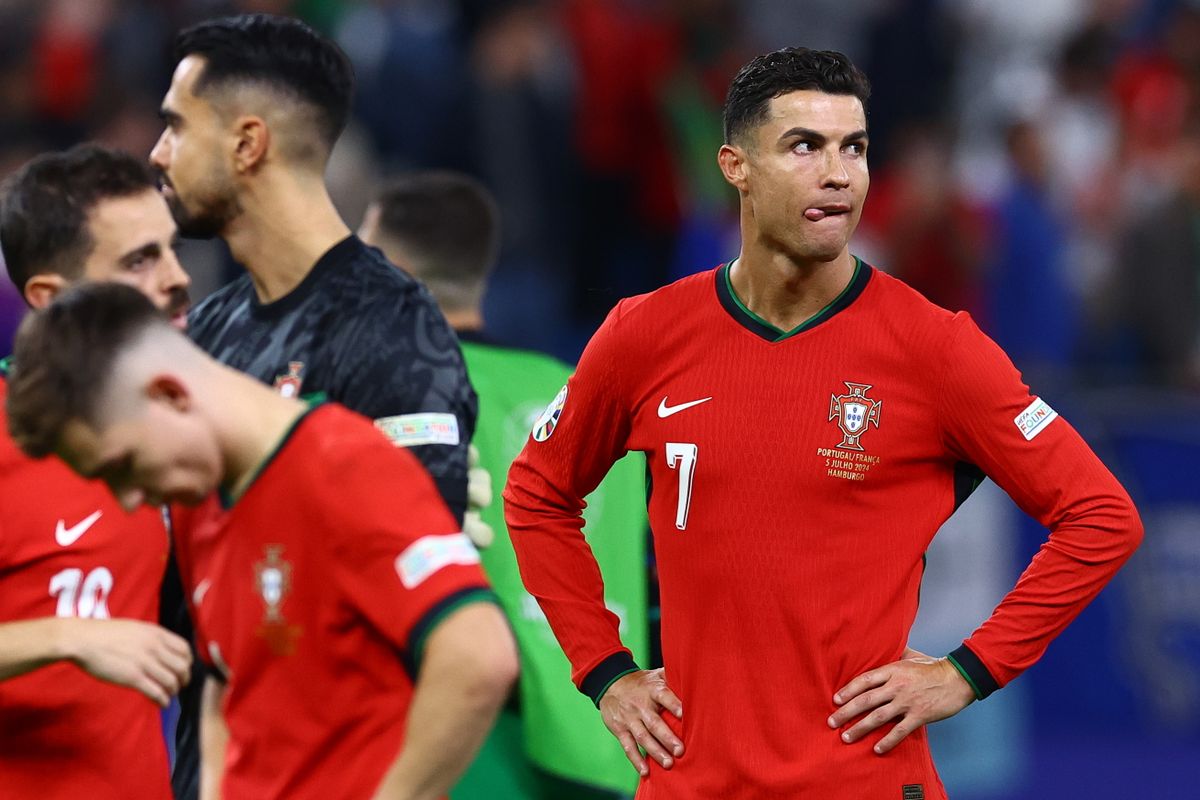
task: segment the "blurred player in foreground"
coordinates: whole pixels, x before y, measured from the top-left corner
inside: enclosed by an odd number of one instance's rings
[[[226,800],[292,798],[440,798],[449,789],[482,742],[517,673],[515,646],[479,566],[478,554],[449,512],[426,471],[410,453],[396,448],[366,419],[332,403],[311,408],[211,359],[168,325],[142,295],[120,286],[93,285],[74,289],[24,323],[18,333],[8,403],[14,439],[32,456],[56,451],[81,475],[102,478],[125,507],[176,502],[176,551],[196,623],[197,643],[210,671],[203,700],[201,796]]]
[[[1006,355],[964,313],[952,314],[852,255],[848,247],[868,190],[867,79],[842,54],[794,48],[759,56],[741,70],[728,92],[719,167],[740,196],[741,253],[731,262],[618,304],[589,344],[574,376],[513,466],[505,493],[508,525],[527,587],[539,600],[574,667],[574,676],[643,776],[638,798],[780,797],[944,799],[945,792],[931,760],[924,728],[1004,686],[1036,661],[1052,640],[1104,586],[1140,543],[1142,525],[1126,492],[1067,422],[1028,389]],[[985,474],[1049,529],[1050,538],[990,618],[950,655],[935,659],[907,649],[928,544],[940,526]],[[641,671],[621,642],[616,621],[603,607],[601,578],[579,532],[578,507],[613,462],[631,449],[646,452],[653,486],[650,503],[662,599],[663,670]]]
[[[500,345],[486,335],[482,305],[487,282],[499,249],[499,219],[495,202],[484,187],[468,176],[445,171],[407,175],[391,183],[370,206],[358,235],[426,285],[460,339],[470,378],[479,395],[480,416],[473,442],[488,473],[502,481],[549,396],[558,391],[571,373],[571,367],[547,355]],[[522,798],[598,798],[631,791],[637,783],[616,743],[569,682],[570,667],[521,581],[498,501],[482,511],[483,519],[497,535],[493,544],[481,552],[483,565],[516,634],[522,663],[518,709],[505,709],[481,754],[452,795],[463,800]],[[621,613],[623,638],[641,658],[647,651],[644,461],[637,455],[617,464],[588,500],[587,527],[594,554],[607,579],[607,603]]]
[[[57,459],[33,460],[19,452],[4,423],[0,439],[0,769],[0,794],[11,797],[167,800],[171,795],[159,710],[187,679],[191,656],[188,642],[155,625],[169,542],[160,511],[148,508],[129,513],[120,508],[101,482],[82,480]],[[0,187],[0,241],[8,274],[31,307],[42,308],[69,285],[87,281],[113,281],[136,287],[177,325],[185,324],[189,281],[174,253],[175,226],[149,167],[131,156],[89,145],[44,155],[28,163]],[[0,376],[0,399],[6,394],[6,379]]]
[[[184,236],[220,236],[247,273],[209,297],[191,313],[189,334],[207,353],[292,397],[327,397],[375,420],[395,444],[409,447],[430,473],[456,519],[463,520],[467,503],[467,452],[478,409],[455,338],[427,291],[353,236],[335,209],[323,180],[331,152],[348,119],[354,79],[349,61],[337,45],[297,20],[266,15],[246,15],[203,22],[180,33],[174,43],[177,66],[160,110],[166,126],[150,157],[162,175],[163,191]],[[194,800],[196,698],[191,690],[182,694],[175,785],[179,800]]]

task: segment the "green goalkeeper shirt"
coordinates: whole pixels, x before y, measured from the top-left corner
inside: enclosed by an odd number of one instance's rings
[[[468,333],[460,335],[468,373],[479,399],[479,416],[473,440],[480,454],[480,462],[491,474],[496,497],[481,515],[497,534],[493,545],[481,552],[484,568],[512,624],[521,655],[520,700],[528,756],[539,767],[564,778],[617,791],[632,791],[638,780],[616,739],[607,730],[589,699],[577,690],[571,679],[571,667],[534,598],[525,591],[505,525],[500,493],[512,462],[523,447],[534,424],[574,371],[566,363],[539,353],[483,343]],[[645,663],[648,647],[647,606],[645,460],[639,452],[621,459],[587,500],[584,532],[603,574],[607,606],[621,619],[621,637],[639,663]]]

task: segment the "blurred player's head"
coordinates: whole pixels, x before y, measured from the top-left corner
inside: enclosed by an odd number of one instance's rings
[[[849,239],[858,222],[869,183],[866,155],[866,103],[871,89],[865,75],[841,53],[803,48],[787,48],[757,57],[742,68],[731,84],[724,108],[724,143],[717,157],[724,176],[739,192],[742,205],[743,233],[797,260],[829,261],[846,252]]]
[[[196,401],[198,385],[212,375],[205,369],[206,357],[166,320],[140,292],[116,283],[88,283],[66,290],[44,310],[27,316],[17,333],[7,401],[10,431],[18,445],[33,458],[57,452],[79,474],[104,479],[123,506],[132,509],[144,503],[199,502],[216,488],[223,476],[224,464],[212,418]]]
[[[369,207],[359,233],[363,241],[382,250],[388,259],[425,283],[450,321],[468,315],[479,315],[488,276],[496,260],[499,242],[499,214],[494,198],[482,184],[467,175],[450,172],[424,172],[405,176],[389,184]]]
[[[177,64],[170,87],[160,107],[165,127],[150,157],[162,175],[163,191],[183,234],[204,238],[221,234],[241,213],[240,195],[246,184],[268,169],[278,168],[322,174],[330,154],[349,117],[354,79],[350,61],[338,46],[299,20],[262,14],[252,14],[206,21],[180,32],[173,49]]]
[[[92,145],[81,145],[67,151],[39,155],[10,177],[0,189],[0,241],[8,274],[27,302],[36,309],[46,306],[64,288],[79,281],[115,281],[137,288],[179,327],[186,326],[189,278],[174,253],[176,226],[160,194],[153,171],[137,157]]]

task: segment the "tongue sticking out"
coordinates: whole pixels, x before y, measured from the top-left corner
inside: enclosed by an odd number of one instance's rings
[[[805,210],[804,215],[809,221],[819,221],[826,217],[826,212],[818,208],[810,208]]]

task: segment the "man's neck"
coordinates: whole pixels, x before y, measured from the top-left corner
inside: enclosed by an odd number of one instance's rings
[[[481,311],[477,309],[468,309],[466,310],[449,310],[443,312],[447,322],[454,331],[459,332],[481,333],[484,327],[484,321]]]
[[[798,261],[781,253],[743,246],[743,251],[730,268],[730,280],[734,291],[743,304],[752,312],[781,331],[791,331],[819,313],[838,297],[850,282],[854,274],[855,261],[847,249],[830,261]]]
[[[234,499],[240,497],[280,447],[296,422],[308,408],[303,402],[285,397],[240,372],[221,366],[213,376],[212,384],[221,388],[211,395],[224,405],[224,412],[214,416],[220,427],[220,439],[225,465],[225,473],[222,484]],[[232,406],[238,413],[228,413]]]
[[[267,303],[279,299],[297,287],[323,254],[351,233],[334,206],[320,177],[288,173],[276,176],[263,176],[259,184],[249,190],[243,198],[243,212],[222,235],[228,244],[234,259],[244,266],[250,275],[260,302]]]

